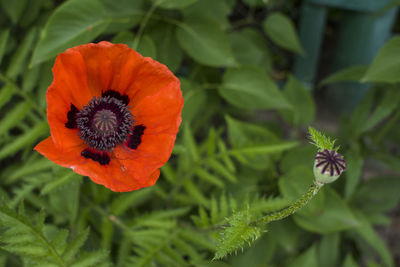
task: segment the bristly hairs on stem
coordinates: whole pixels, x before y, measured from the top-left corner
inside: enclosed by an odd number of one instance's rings
[[[314,127],[309,126],[309,131],[308,136],[310,140],[310,143],[314,145],[318,148],[319,151],[322,151],[326,149],[329,150],[334,150],[338,151],[340,147],[341,146],[334,148],[334,143],[335,145],[336,140],[333,140],[329,137],[313,128]]]

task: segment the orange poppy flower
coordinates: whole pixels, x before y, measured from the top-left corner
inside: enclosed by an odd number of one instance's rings
[[[108,42],[101,42],[97,44],[92,43],[71,48],[57,56],[53,70],[54,79],[47,92],[47,115],[52,135],[34,147],[37,151],[57,164],[73,169],[77,173],[89,177],[96,183],[104,185],[114,191],[130,191],[153,185],[160,175],[159,168],[167,162],[171,154],[181,120],[183,101],[179,80],[163,65],[150,58],[145,58],[124,44],[112,44]]]

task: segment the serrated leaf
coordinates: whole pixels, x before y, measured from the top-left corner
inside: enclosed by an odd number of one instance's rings
[[[70,171],[69,172],[62,176],[52,180],[44,185],[40,192],[41,195],[45,195],[56,190],[61,187],[71,182],[72,179],[77,177],[77,176],[74,172]]]
[[[133,208],[136,207],[150,198],[154,192],[153,188],[148,188],[138,191],[131,192],[121,195],[114,199],[112,203],[111,204],[110,209],[111,213],[118,216],[122,214],[128,210],[129,208]]]
[[[79,251],[87,239],[89,234],[89,228],[86,229],[77,235],[73,240],[69,242],[64,251],[62,255],[61,255],[64,261],[69,262],[70,262],[74,259],[76,255]]]
[[[219,188],[223,188],[224,186],[224,182],[218,177],[205,170],[201,168],[197,168],[195,171],[196,176],[205,181],[218,187]]]
[[[213,259],[221,259],[228,255],[233,253],[240,249],[242,249],[256,240],[261,234],[261,229],[258,227],[249,225],[250,220],[250,216],[248,211],[244,210],[233,214],[230,218],[226,219],[230,226],[226,227],[220,234],[220,236],[215,254]]]

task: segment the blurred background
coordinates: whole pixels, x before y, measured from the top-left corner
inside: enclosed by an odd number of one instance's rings
[[[398,0],[47,0],[0,0],[0,200],[0,266],[308,266],[400,266],[400,50]],[[51,68],[58,53],[76,45],[103,40],[126,44],[140,53],[164,64],[180,79],[185,102],[182,124],[171,159],[162,169],[161,177],[153,187],[127,193],[115,193],[49,161],[31,149],[49,134],[46,112],[46,90],[52,80]],[[338,181],[325,187],[309,204],[294,216],[271,224],[257,240],[220,260],[212,260],[222,241],[219,233],[226,224],[226,218],[245,209],[250,220],[286,207],[304,193],[313,180],[312,166],[316,150],[307,139],[307,129],[310,125],[336,139],[347,162],[347,171]]]

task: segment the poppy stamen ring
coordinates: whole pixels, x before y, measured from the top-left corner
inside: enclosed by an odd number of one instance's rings
[[[132,132],[132,127],[134,123],[133,115],[130,112],[126,104],[125,104],[119,99],[109,96],[103,97],[95,97],[76,114],[77,119],[76,120],[79,131],[80,138],[90,147],[102,151],[111,151],[118,145],[126,141],[128,137]]]

